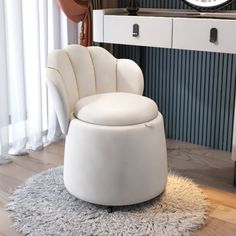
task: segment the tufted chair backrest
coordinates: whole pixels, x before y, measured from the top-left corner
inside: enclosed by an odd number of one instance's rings
[[[46,79],[49,90],[52,96],[55,108],[63,134],[67,134],[68,127],[75,104],[82,98],[99,93],[118,92],[127,92],[139,94],[142,94],[143,90],[143,77],[141,69],[133,61],[125,59],[117,59],[106,50],[100,47],[86,47],[78,45],[71,45],[66,48],[59,50],[55,50],[48,55],[48,65],[46,71],[47,79]]]
[[[66,49],[60,50],[55,50],[49,54],[48,63],[48,67],[52,68],[57,70],[63,79],[64,85],[66,89],[70,105],[72,111],[74,106],[78,99],[98,93],[115,92],[116,90],[116,59],[109,52],[104,49],[100,47],[91,47],[87,48],[79,45],[69,45]]]

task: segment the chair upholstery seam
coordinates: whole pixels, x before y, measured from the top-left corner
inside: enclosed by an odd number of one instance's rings
[[[65,86],[65,81],[64,83],[63,77],[61,73],[58,69],[51,67],[47,67],[47,69],[55,70],[60,76],[62,78],[62,82],[64,87],[65,88],[68,100],[69,101],[70,109],[71,111],[71,106],[69,96],[70,93],[68,91],[67,86]]]
[[[73,64],[68,52],[65,50],[64,50],[68,58],[72,68],[74,75],[76,79],[77,90],[78,94],[78,101],[80,98],[80,91],[78,83],[78,79],[76,74],[75,71]]]
[[[95,67],[91,53],[89,49],[87,49],[89,53],[90,57],[90,58],[92,62],[94,73],[95,87],[96,93],[95,93],[96,95],[98,91],[97,84],[97,79],[96,74]]]
[[[116,92],[118,92],[118,63],[119,59],[116,58]]]
[[[49,69],[57,72],[61,78],[61,80],[63,84],[66,94],[67,98],[67,102],[69,103],[69,112],[70,112],[69,116],[71,117],[71,113],[73,113],[73,109],[72,111],[70,102],[69,95],[66,85],[65,87],[65,81],[64,83],[63,77],[61,73],[58,69],[51,67],[47,66],[46,69]],[[70,122],[70,121],[68,121],[67,130],[68,133],[68,129]],[[58,120],[58,115],[56,111],[55,110],[57,118]],[[53,82],[49,80],[54,86],[55,84]],[[64,130],[63,133],[64,135]]]

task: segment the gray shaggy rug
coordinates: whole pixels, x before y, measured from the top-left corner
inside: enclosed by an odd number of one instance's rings
[[[124,207],[115,207],[114,212],[109,213],[107,207],[94,205],[77,199],[67,192],[63,183],[63,167],[51,169],[36,175],[27,180],[24,185],[20,186],[11,197],[7,207],[11,214],[14,224],[15,229],[19,232],[25,235],[38,236],[46,236],[50,235],[57,236],[62,236],[97,235],[104,236],[108,235],[133,236],[145,235],[156,236],[180,236],[189,235],[194,231],[201,227],[205,222],[208,214],[208,203],[205,196],[199,188],[189,179],[172,174],[169,174],[167,187],[165,192],[160,196],[146,203]]]

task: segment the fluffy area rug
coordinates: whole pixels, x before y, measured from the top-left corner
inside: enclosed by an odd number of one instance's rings
[[[208,202],[205,196],[199,188],[189,179],[173,174],[169,174],[166,190],[162,195],[148,202],[136,205],[123,207],[115,207],[113,212],[109,213],[107,207],[95,205],[77,199],[67,192],[63,183],[63,167],[51,169],[36,175],[27,180],[24,185],[20,186],[11,197],[7,207],[11,214],[14,224],[15,229],[19,232],[25,235],[36,236],[46,236],[50,235],[57,236],[88,236],[97,235],[104,236],[108,235],[131,236],[147,235],[154,236],[186,236],[198,229],[205,223],[208,213]]]

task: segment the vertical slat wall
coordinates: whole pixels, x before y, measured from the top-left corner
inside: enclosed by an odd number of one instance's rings
[[[228,54],[202,52],[182,50],[177,50],[157,48],[126,46],[117,46],[118,57],[130,58],[136,61],[141,67],[144,73],[145,79],[145,95],[153,99],[157,102],[164,117],[165,127],[167,137],[184,141],[230,151],[232,147],[233,124],[234,110],[234,103],[236,87],[236,55]],[[148,0],[150,1],[140,0],[141,7],[181,8],[190,8],[180,0]],[[120,7],[124,7],[127,1],[119,0]],[[236,3],[227,8],[236,9]]]

